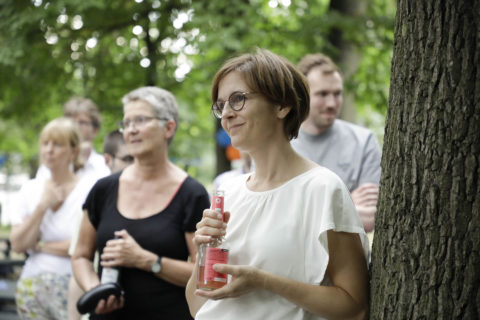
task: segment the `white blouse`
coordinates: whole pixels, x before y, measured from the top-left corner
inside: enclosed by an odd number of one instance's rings
[[[359,234],[367,262],[369,251],[368,239],[347,188],[338,176],[324,167],[316,167],[290,180],[277,188],[262,192],[252,192],[245,186],[250,173],[235,178],[222,185],[221,189],[225,190],[225,210],[232,212],[227,228],[226,238],[230,247],[229,264],[255,266],[265,271],[305,283],[320,285],[324,279],[329,257],[328,249],[327,230]],[[284,319],[288,320],[321,319],[278,295],[264,290],[256,290],[240,297],[214,301],[209,299],[197,313],[195,320],[212,319],[262,319]]]

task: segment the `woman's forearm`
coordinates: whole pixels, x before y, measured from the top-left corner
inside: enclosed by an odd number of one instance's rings
[[[40,204],[39,204],[30,216],[27,217],[21,224],[13,226],[11,230],[10,236],[10,240],[13,252],[21,253],[25,252],[29,249],[34,248],[39,240],[40,236],[40,226],[44,216],[48,208]]]
[[[174,259],[166,258],[162,258],[162,270],[159,275],[162,279],[178,286],[184,287],[186,286],[191,275],[194,269],[194,263]]]
[[[161,260],[162,270],[156,275],[166,281],[178,286],[185,287],[192,272],[194,268],[194,263],[181,260],[174,259],[166,257],[162,257]],[[137,259],[136,267],[145,271],[151,272],[151,265],[157,260],[158,256],[150,251],[144,250],[141,256],[141,258]]]
[[[69,256],[68,251],[70,244],[70,240],[65,240],[61,241],[42,242],[38,242],[34,250],[59,256],[67,257]]]
[[[97,274],[94,270],[92,261],[86,258],[82,257],[74,257],[72,260],[73,273],[76,280],[81,289],[87,291],[95,287],[101,283]]]
[[[199,296],[195,295],[196,285],[198,277],[197,273],[198,265],[198,255],[193,270],[186,286],[186,297],[190,312],[191,316],[194,317],[203,304],[207,301],[207,299]]]
[[[365,302],[355,301],[346,291],[339,287],[331,286],[314,285],[303,283],[287,278],[261,271],[259,271],[259,281],[261,284],[261,288],[277,294],[287,299],[293,303],[305,309],[314,314],[330,319],[364,319],[367,312],[367,306]]]

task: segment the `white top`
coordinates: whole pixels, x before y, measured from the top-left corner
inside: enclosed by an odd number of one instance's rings
[[[78,177],[90,176],[96,179],[102,178],[110,174],[110,168],[106,165],[104,156],[99,154],[94,150],[92,149],[86,163],[85,162],[84,167],[79,170],[76,173]],[[41,165],[37,171],[35,178],[38,179],[45,179],[50,178],[51,174],[49,169],[45,165]]]
[[[74,221],[76,221],[78,215],[82,215],[82,206],[91,188],[96,180],[89,177],[85,177],[79,180],[62,205],[58,210],[54,212],[49,208],[44,216],[40,226],[41,241],[47,242],[54,241],[60,241],[70,239],[75,226]],[[35,276],[42,273],[72,274],[70,257],[62,257],[46,253],[28,250],[29,255],[23,268],[21,276],[22,278]],[[17,225],[22,223],[34,211],[42,196],[46,179],[32,179],[24,184],[17,195],[15,210],[11,215],[12,221],[12,225]]]
[[[272,273],[302,282],[316,285],[329,282],[324,277],[329,258],[327,234],[326,230],[331,230],[356,233],[360,235],[367,262],[369,250],[368,239],[350,196],[349,192],[338,176],[324,167],[316,167],[294,178],[277,188],[263,192],[252,192],[245,185],[250,174],[239,176],[222,185],[221,189],[225,190],[225,210],[232,212],[227,228],[226,239],[230,248],[229,265],[251,265]],[[240,297],[220,300],[208,300],[197,313],[195,320],[214,319],[227,319],[231,320],[258,319],[292,320],[321,319],[278,295],[265,290],[256,290]]]
[[[381,152],[379,144],[373,132],[366,128],[338,119],[336,119],[331,127],[326,131],[319,135],[311,135],[302,130],[299,131],[298,138],[292,140],[291,144],[295,151],[304,157],[313,161],[331,170],[340,177],[347,186],[350,191],[352,191],[361,185],[368,182],[378,184],[380,179],[381,171],[380,163],[381,159]]]

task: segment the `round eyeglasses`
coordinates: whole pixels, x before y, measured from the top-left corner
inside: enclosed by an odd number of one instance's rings
[[[129,128],[131,124],[133,124],[135,128],[141,128],[147,124],[150,121],[155,119],[163,121],[167,121],[170,119],[160,117],[146,116],[137,116],[130,119],[126,119],[122,121],[118,122],[119,132],[123,132]]]
[[[211,108],[215,117],[219,119],[221,119],[224,108],[227,101],[230,107],[233,111],[238,111],[242,110],[245,104],[246,99],[247,99],[246,95],[249,94],[253,94],[250,92],[243,92],[235,91],[229,96],[228,101],[218,100],[213,103]]]

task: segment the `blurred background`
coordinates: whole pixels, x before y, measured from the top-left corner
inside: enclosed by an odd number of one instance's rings
[[[0,120],[0,193],[2,225],[9,225],[6,217],[12,196],[22,183],[36,172],[38,165],[38,133],[49,120],[62,115],[62,106],[73,94],[92,98],[98,105],[105,121],[95,142],[97,151],[102,152],[103,136],[115,128],[122,115],[121,96],[139,86],[154,85],[168,89],[176,95],[180,108],[180,125],[170,151],[171,159],[211,190],[212,180],[217,174],[230,169],[232,162],[239,156],[211,113],[210,87],[214,72],[230,57],[252,51],[255,47],[266,48],[287,58],[295,64],[307,53],[323,52],[332,57],[342,69],[345,77],[345,101],[341,117],[372,129],[382,143],[387,104],[396,6],[393,0],[248,0],[226,1],[186,0],[0,0]]]

